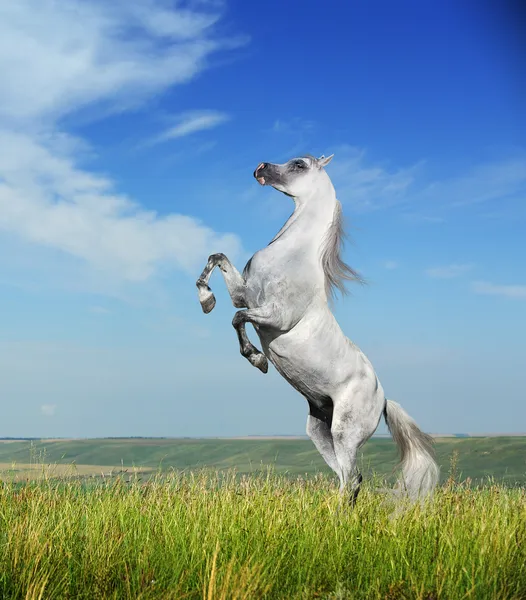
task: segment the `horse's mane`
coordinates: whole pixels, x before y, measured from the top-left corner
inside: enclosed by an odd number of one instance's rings
[[[322,244],[321,255],[321,260],[325,278],[325,289],[327,297],[334,298],[337,290],[343,295],[347,295],[346,281],[355,281],[362,284],[365,282],[358,272],[344,262],[341,257],[345,238],[348,237],[344,229],[344,223],[341,205],[340,201],[336,201],[336,206],[334,212],[333,218]]]

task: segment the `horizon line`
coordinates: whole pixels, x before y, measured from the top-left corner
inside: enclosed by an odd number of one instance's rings
[[[311,439],[307,435],[283,434],[250,434],[246,435],[236,435],[232,436],[210,435],[201,436],[197,435],[191,436],[143,436],[139,435],[117,436],[108,435],[106,436],[51,436],[47,437],[33,436],[0,436],[0,442],[4,441],[62,441],[116,439],[125,440],[139,439],[164,440],[253,440],[253,439],[268,440],[286,439],[293,440],[307,440]],[[526,432],[509,432],[462,433],[430,433],[429,435],[434,438],[473,438],[496,437],[526,437]],[[391,434],[373,434],[370,439],[375,438],[392,438]]]

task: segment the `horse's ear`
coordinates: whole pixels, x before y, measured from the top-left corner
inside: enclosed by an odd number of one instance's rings
[[[318,158],[317,160],[318,164],[320,167],[324,167],[329,164],[332,159],[334,156],[334,154],[333,154],[328,157],[327,158],[323,155]]]

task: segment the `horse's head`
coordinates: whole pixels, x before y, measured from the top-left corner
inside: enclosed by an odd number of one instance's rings
[[[322,179],[329,181],[329,179],[323,168],[332,160],[334,154],[326,158],[322,156],[318,159],[308,156],[292,159],[283,164],[261,163],[254,172],[254,176],[261,185],[269,185],[286,194],[293,197],[297,197],[302,196],[319,187]]]

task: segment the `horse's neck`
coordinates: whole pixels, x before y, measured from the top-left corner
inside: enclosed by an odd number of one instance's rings
[[[333,220],[337,202],[335,195],[333,194],[324,194],[324,197],[318,197],[317,193],[308,198],[299,198],[295,199],[295,210],[271,242],[271,244],[279,240],[285,242],[290,242],[296,247],[305,243],[311,246],[322,243],[324,237]]]

